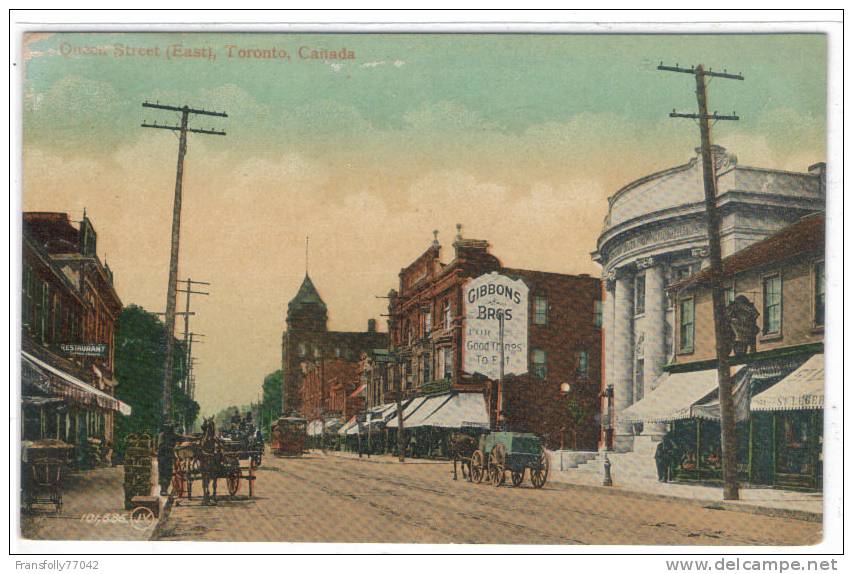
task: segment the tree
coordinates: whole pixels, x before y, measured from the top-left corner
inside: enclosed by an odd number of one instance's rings
[[[264,379],[262,387],[262,394],[261,417],[259,424],[264,430],[268,431],[273,421],[277,419],[280,414],[282,401],[283,373],[280,369],[267,375]]]
[[[116,387],[116,397],[132,407],[132,416],[117,415],[115,434],[116,449],[119,456],[123,455],[125,438],[128,434],[145,432],[156,436],[161,423],[162,387],[165,346],[165,327],[155,314],[150,313],[135,305],[130,305],[123,310],[117,322],[115,341],[115,374],[120,384]],[[177,340],[174,346],[173,409],[188,425],[192,425],[198,416],[199,405],[182,391],[178,385],[184,367],[185,357],[182,344]]]

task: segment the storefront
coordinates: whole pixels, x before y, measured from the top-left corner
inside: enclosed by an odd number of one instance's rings
[[[22,441],[29,443],[45,439],[59,440],[74,447],[74,461],[77,467],[89,467],[109,461],[112,416],[115,411],[130,416],[131,410],[129,406],[71,374],[27,352],[22,351]]]
[[[824,354],[816,354],[779,382],[751,398],[750,409],[753,414],[752,419],[761,425],[762,434],[769,438],[770,468],[770,484],[792,488],[820,489],[822,485],[822,472],[824,383]]]
[[[410,455],[416,458],[445,458],[449,456],[448,448],[450,435],[458,431],[479,432],[489,428],[489,417],[485,399],[481,393],[465,393],[451,392],[414,398],[403,411],[403,427],[407,437],[407,442]],[[386,425],[395,432],[398,426],[396,418],[392,418]]]
[[[752,484],[800,488],[820,488],[822,477],[823,354],[818,354],[804,362],[803,356],[757,362],[732,367],[732,376],[738,452],[738,479]],[[719,393],[716,369],[663,374],[654,390],[622,413],[623,421],[635,423],[666,423],[671,442],[667,451],[667,462],[673,470],[673,480],[719,482],[722,474],[722,460]]]

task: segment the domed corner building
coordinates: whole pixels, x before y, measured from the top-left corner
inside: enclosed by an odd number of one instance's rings
[[[708,246],[701,157],[697,148],[696,155],[685,164],[660,171],[631,182],[609,198],[609,209],[592,258],[601,265],[605,288],[605,379],[602,406],[605,448],[621,452],[632,451],[652,455],[657,442],[667,429],[664,424],[620,422],[619,413],[652,390],[664,367],[674,356],[674,309],[665,292],[667,285],[692,275],[708,263]],[[735,156],[719,146],[713,146],[718,177],[717,203],[720,217],[722,253],[725,257],[782,229],[807,214],[825,210],[825,163],[810,166],[807,172],[793,172],[738,165]]]

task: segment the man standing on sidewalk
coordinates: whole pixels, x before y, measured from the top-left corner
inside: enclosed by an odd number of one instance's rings
[[[173,426],[166,423],[158,437],[157,453],[158,463],[158,476],[160,487],[160,496],[167,496],[169,485],[172,479],[174,459],[174,450],[176,439]]]
[[[659,442],[656,448],[654,457],[655,459],[658,481],[663,482],[667,480],[668,459],[667,452],[667,442],[665,438]]]

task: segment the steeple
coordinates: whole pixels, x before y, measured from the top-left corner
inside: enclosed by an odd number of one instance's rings
[[[295,297],[289,302],[286,321],[288,330],[325,331],[327,327],[327,307],[306,271],[305,277]]]

